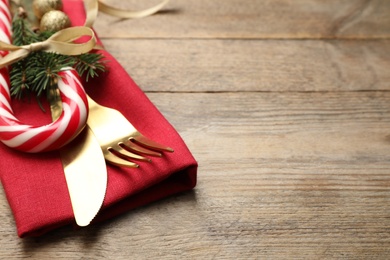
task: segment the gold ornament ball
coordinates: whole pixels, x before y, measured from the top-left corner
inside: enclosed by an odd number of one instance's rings
[[[69,18],[64,12],[56,10],[52,10],[44,14],[40,22],[40,30],[43,31],[49,31],[56,32],[69,27],[71,26],[71,22]]]
[[[34,0],[33,3],[33,10],[38,19],[41,19],[45,13],[46,13],[52,10],[62,10],[62,1],[60,0]]]

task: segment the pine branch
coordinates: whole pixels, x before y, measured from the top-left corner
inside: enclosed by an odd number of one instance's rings
[[[13,96],[19,99],[20,99],[24,96],[25,92],[29,91],[31,88],[29,84],[30,80],[32,79],[27,79],[24,61],[20,61],[13,65],[11,70],[10,71],[11,91],[11,96]]]
[[[105,68],[102,54],[92,53],[88,53],[76,56],[69,56],[45,52],[34,52],[29,54],[26,58],[12,65],[10,70],[11,92],[11,96],[21,99],[27,93],[36,95],[38,97],[45,93],[53,87],[57,87],[57,81],[59,77],[59,72],[65,67],[71,67],[75,68],[81,77],[85,77],[87,81],[91,78],[98,76],[99,72],[104,72]],[[13,22],[13,44],[21,46],[45,40],[51,36],[53,32],[34,33],[30,28],[24,16],[16,16]]]
[[[87,54],[82,54],[78,56],[74,56],[73,58],[74,62],[73,66],[77,71],[78,73],[82,78],[85,74],[86,81],[88,81],[90,77],[91,78],[98,76],[99,71],[104,72],[105,70],[104,61],[102,61],[103,57],[101,54],[93,53],[85,53]]]
[[[31,53],[31,56],[28,61],[29,63],[29,70],[26,72],[27,76],[34,76],[34,77],[31,83],[31,90],[39,97],[44,91],[48,90],[52,87],[55,87],[58,79],[58,74],[63,67],[71,66],[71,63],[67,61],[65,56],[52,53],[39,52]]]
[[[20,14],[16,16],[15,16],[12,22],[12,26],[13,30],[12,39],[14,45],[20,46],[29,44],[35,42],[39,41],[39,36],[30,29],[28,24],[25,19],[24,14]]]

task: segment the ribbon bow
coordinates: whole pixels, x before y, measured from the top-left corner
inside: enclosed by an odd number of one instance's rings
[[[61,30],[54,34],[49,38],[45,41],[33,43],[29,45],[19,46],[14,45],[3,42],[0,41],[0,49],[6,51],[12,51],[7,55],[0,60],[0,68],[3,68],[28,56],[31,52],[38,51],[52,52],[64,55],[74,56],[89,52],[95,47],[96,43],[96,38],[94,33],[92,29],[84,26],[78,27],[72,27]],[[85,36],[89,36],[91,38],[87,41],[82,43],[74,43],[73,41],[80,38]]]

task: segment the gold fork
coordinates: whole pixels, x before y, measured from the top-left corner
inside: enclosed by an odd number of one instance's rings
[[[92,130],[102,149],[105,159],[110,163],[118,166],[133,167],[139,167],[139,165],[132,160],[148,161],[152,161],[145,156],[161,157],[163,151],[169,152],[173,152],[173,149],[158,143],[142,135],[119,111],[100,105],[88,96],[89,111],[89,115],[87,123]]]

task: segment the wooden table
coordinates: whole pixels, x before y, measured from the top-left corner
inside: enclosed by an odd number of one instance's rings
[[[386,0],[274,0],[270,1],[252,0],[172,0],[161,14],[138,20],[120,20],[101,13],[95,27],[106,47],[120,62],[182,136],[199,163],[199,177],[196,189],[135,210],[107,222],[77,231],[65,227],[38,238],[21,239],[17,237],[13,218],[2,189],[0,195],[0,259],[31,257],[40,259],[66,258],[89,259],[387,259],[390,254],[390,1]],[[112,1],[105,2],[124,8],[140,8],[149,6],[159,1]]]

